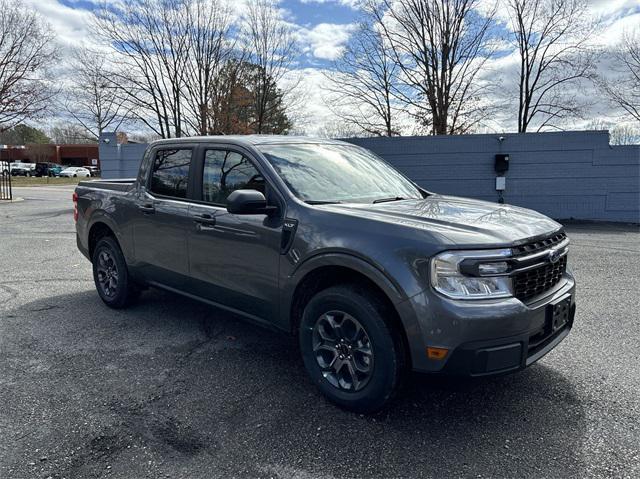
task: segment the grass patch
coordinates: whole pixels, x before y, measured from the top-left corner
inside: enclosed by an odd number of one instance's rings
[[[97,179],[99,178],[84,178],[48,177],[30,177],[15,176],[11,178],[12,183],[12,187],[25,187],[44,186],[67,185],[73,185],[77,184],[81,181],[86,180]]]

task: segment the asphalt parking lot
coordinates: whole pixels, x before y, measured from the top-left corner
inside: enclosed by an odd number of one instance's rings
[[[26,201],[0,205],[0,478],[177,478],[256,477],[293,478],[402,477],[640,477],[640,234],[637,227],[608,225],[568,225],[572,246],[570,264],[579,282],[577,322],[568,339],[535,366],[512,376],[472,381],[414,377],[389,410],[368,418],[341,411],[325,401],[308,381],[292,339],[258,328],[211,307],[163,292],[148,291],[134,308],[115,312],[103,306],[95,292],[89,262],[76,250],[70,186],[15,189]]]

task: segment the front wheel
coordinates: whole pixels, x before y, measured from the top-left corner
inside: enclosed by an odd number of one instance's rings
[[[299,332],[300,346],[305,366],[312,380],[329,400],[346,409],[361,413],[371,413],[383,408],[397,391],[405,365],[402,342],[390,322],[388,308],[367,289],[358,285],[343,285],[329,288],[318,293],[312,298],[304,310]]]
[[[116,240],[111,237],[106,237],[99,240],[94,250],[92,257],[94,282],[98,293],[100,297],[107,306],[116,309],[120,309],[128,306],[137,299],[139,292],[129,275],[125,259],[123,254]]]

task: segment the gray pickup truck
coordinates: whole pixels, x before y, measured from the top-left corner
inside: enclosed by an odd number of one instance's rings
[[[406,371],[477,376],[500,374],[523,369],[541,358],[569,334],[575,315],[575,282],[567,267],[568,239],[560,224],[538,213],[522,208],[436,194],[423,190],[371,152],[344,142],[303,138],[268,136],[228,136],[162,140],[149,145],[135,180],[81,181],[74,194],[78,249],[92,262],[97,294],[111,308],[125,308],[149,285],[175,292],[239,314],[253,321],[297,336],[304,364],[313,382],[333,403],[358,412],[378,411],[392,397]]]

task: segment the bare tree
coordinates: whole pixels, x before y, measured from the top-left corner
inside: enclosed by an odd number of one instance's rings
[[[357,137],[364,138],[380,135],[375,135],[363,130],[354,124],[347,123],[341,120],[330,119],[320,125],[316,132],[316,135],[321,138],[337,139],[348,138],[353,138]]]
[[[610,143],[613,145],[640,145],[640,127],[629,124],[618,124],[609,130],[610,138]]]
[[[325,73],[327,84],[325,88],[331,93],[327,103],[334,113],[346,122],[372,135],[379,136],[392,136],[400,134],[395,122],[397,103],[396,95],[399,88],[399,66],[395,60],[393,52],[382,31],[382,27],[378,24],[375,15],[367,15],[347,45],[331,72]],[[339,104],[339,108],[332,107]]]
[[[601,79],[599,82],[614,105],[622,109],[634,120],[640,122],[640,28],[632,32],[625,32],[622,42],[615,50],[613,56],[612,74],[607,78]]]
[[[109,79],[107,62],[102,54],[84,48],[77,50],[71,64],[73,73],[70,87],[65,95],[64,108],[77,123],[75,130],[76,135],[80,134],[90,140],[97,140],[104,131],[117,131],[130,118],[130,107],[126,97],[116,89]]]
[[[184,97],[183,88],[187,70],[189,49],[188,38],[180,28],[184,23],[185,10],[188,0],[140,0],[135,2],[124,2],[110,5],[95,13],[95,29],[98,35],[110,44],[117,67],[109,72],[109,76],[119,95],[130,103],[133,114],[156,134],[163,138],[182,136],[185,132],[183,104]]]
[[[192,130],[202,135],[210,134],[213,129],[209,107],[213,100],[216,84],[219,80],[222,70],[235,55],[235,41],[230,35],[233,24],[232,12],[226,0],[194,0],[185,4],[185,14],[182,18],[184,25],[183,29],[188,41],[189,57],[186,67],[184,82],[185,109],[188,111],[184,118]]]
[[[82,124],[65,121],[57,121],[50,129],[48,133],[54,143],[59,144],[74,144],[95,143],[96,139],[92,136]]]
[[[37,163],[41,162],[50,161],[55,157],[56,148],[55,145],[47,144],[31,144],[27,146],[27,154],[30,160]]]
[[[392,49],[409,92],[401,95],[404,101],[415,113],[422,123],[430,125],[432,134],[450,134],[467,132],[489,112],[481,99],[489,85],[479,80],[479,75],[491,54],[488,31],[493,23],[495,9],[481,14],[479,8],[480,0],[370,0],[369,8],[377,18]]]
[[[254,106],[256,114],[254,130],[258,133],[269,133],[267,126],[271,119],[273,105],[278,103],[273,101],[274,96],[279,96],[278,84],[289,71],[298,54],[298,46],[292,27],[285,22],[275,0],[253,0],[248,4],[243,26],[242,36],[246,50],[246,60],[245,65],[250,65],[255,69],[254,80],[255,84],[252,89]],[[294,84],[289,88],[295,88]]]
[[[20,2],[12,0],[0,0],[0,131],[3,131],[22,121],[36,117],[46,111],[55,92],[47,80],[47,70],[56,58],[56,50],[54,46],[54,36],[50,27],[35,13],[27,8]]]
[[[514,42],[517,48],[520,62],[519,71],[519,87],[518,132],[527,132],[535,121],[539,130],[549,126],[557,126],[556,122],[579,115],[581,107],[575,96],[581,80],[592,76],[594,61],[594,51],[589,42],[594,26],[587,21],[588,7],[586,0],[508,0],[507,5],[511,21]]]

